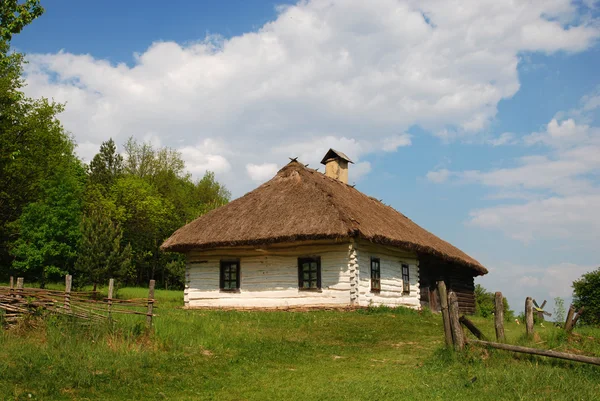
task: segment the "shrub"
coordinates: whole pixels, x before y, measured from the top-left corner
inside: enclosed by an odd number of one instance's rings
[[[573,304],[578,309],[582,307],[586,307],[581,317],[581,321],[586,324],[595,325],[600,325],[600,267],[598,269],[592,272],[585,274],[579,279],[573,282],[574,293]]]
[[[495,294],[487,291],[485,288],[478,284],[475,287],[475,292],[476,310],[475,314],[482,317],[486,318],[492,316],[495,310]],[[503,296],[503,303],[504,317],[506,321],[512,321],[514,318],[514,312],[510,309],[506,298]]]

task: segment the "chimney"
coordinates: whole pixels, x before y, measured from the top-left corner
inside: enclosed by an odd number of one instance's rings
[[[333,149],[329,149],[329,150],[324,157],[320,163],[325,165],[325,175],[332,178],[336,179],[344,183],[348,184],[348,163],[353,163],[344,153],[337,151]]]

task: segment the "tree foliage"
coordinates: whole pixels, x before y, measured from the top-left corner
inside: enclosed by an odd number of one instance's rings
[[[25,61],[22,54],[10,51],[10,39],[43,12],[38,0],[0,0],[0,277],[15,273],[42,282],[76,271],[80,283],[106,281],[110,276],[134,284],[147,284],[148,279],[157,278],[160,286],[183,286],[183,259],[181,255],[164,253],[159,249],[162,242],[178,228],[196,217],[228,202],[230,195],[226,188],[216,181],[214,174],[207,172],[201,180],[193,181],[179,152],[167,147],[157,147],[131,138],[125,143],[121,154],[112,138],[102,143],[99,150],[86,169],[76,156],[74,139],[63,129],[58,117],[64,106],[44,99],[31,99],[24,95],[23,65]]]
[[[116,146],[112,138],[101,144],[99,153],[94,156],[89,166],[89,176],[90,184],[94,185],[98,185],[105,189],[110,188],[118,178],[122,176],[123,172],[123,157],[117,151]]]
[[[23,3],[19,3],[18,0],[3,0],[0,3],[0,39],[6,42],[10,42],[13,35],[20,33],[23,28],[35,19],[43,14],[44,10],[41,6],[39,0],[27,0]]]
[[[584,311],[581,317],[581,321],[586,324],[595,325],[600,325],[600,267],[596,270],[585,274],[580,278],[573,282],[574,296],[573,300],[574,306],[578,309],[582,307],[585,307]]]
[[[488,317],[493,315],[495,310],[495,294],[487,291],[483,286],[477,284],[475,288],[476,314],[483,317]],[[509,307],[507,299],[503,296],[503,307],[504,317],[506,321],[511,321],[514,317],[514,313]]]
[[[11,253],[14,257],[12,266],[17,271],[31,279],[45,283],[48,277],[63,275],[72,270],[77,254],[77,245],[80,236],[79,225],[81,215],[83,186],[85,181],[84,168],[75,160],[70,164],[57,168],[51,177],[44,182],[40,199],[27,205],[18,219],[13,224],[18,237],[10,244]]]
[[[123,245],[123,234],[121,228],[111,219],[109,214],[100,208],[95,208],[85,215],[82,220],[81,237],[78,249],[78,257],[74,268],[77,285],[105,283],[111,278],[121,281],[125,280],[130,270],[132,249],[130,244]]]

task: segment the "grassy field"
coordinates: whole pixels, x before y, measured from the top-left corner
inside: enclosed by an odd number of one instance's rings
[[[123,317],[113,326],[82,327],[71,322],[57,319],[38,321],[0,333],[0,400],[129,400],[133,399],[156,400],[345,400],[383,399],[414,400],[523,400],[594,400],[600,393],[600,367],[474,348],[460,355],[443,349],[443,330],[440,316],[403,309],[376,309],[347,312],[329,311],[297,312],[183,311],[181,291],[157,291],[158,307],[154,332],[148,333],[144,330],[143,317]],[[579,329],[570,341],[548,322],[545,327],[535,326],[540,337],[531,346],[600,356],[600,329]],[[508,323],[506,329],[510,343],[526,344],[523,325]],[[146,297],[147,290],[126,288],[119,291],[119,298]],[[475,323],[493,339],[493,321],[474,317]]]

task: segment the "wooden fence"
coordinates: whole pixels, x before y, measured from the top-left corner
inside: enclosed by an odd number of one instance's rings
[[[495,329],[497,342],[489,341],[477,327],[464,315],[459,317],[458,301],[453,291],[448,292],[446,299],[446,287],[444,281],[439,281],[437,285],[439,294],[442,301],[442,317],[444,322],[445,340],[448,347],[452,346],[457,351],[462,351],[467,344],[483,346],[515,352],[563,359],[591,364],[600,365],[600,358],[534,348],[511,345],[505,343],[503,309],[504,311],[503,297],[500,292],[495,292]],[[527,297],[525,303],[525,331],[529,338],[534,338],[534,322],[533,315],[534,311],[532,298]],[[571,306],[564,327],[566,332],[570,334],[584,308],[579,310],[575,317],[575,307]],[[479,340],[468,340],[463,331],[462,325],[468,329]]]
[[[114,297],[114,279],[109,280],[107,298],[97,291],[72,291],[72,276],[68,274],[65,278],[65,291],[24,287],[24,278],[18,277],[15,286],[14,277],[10,277],[9,287],[0,286],[0,319],[7,325],[14,324],[21,318],[41,313],[46,313],[66,315],[89,321],[94,321],[111,319],[113,314],[145,315],[147,324],[151,328],[153,316],[157,316],[153,312],[156,302],[154,295],[155,280],[150,280],[148,298],[128,299],[118,299]]]

